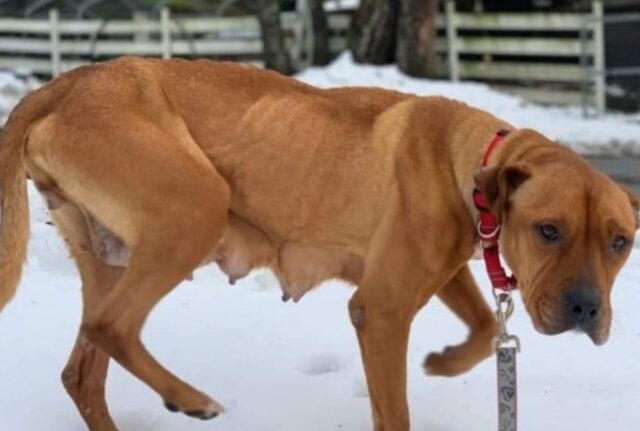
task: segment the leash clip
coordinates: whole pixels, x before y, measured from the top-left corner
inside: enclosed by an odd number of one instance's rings
[[[514,312],[515,306],[511,291],[498,293],[494,290],[493,292],[496,303],[496,317],[498,321],[499,329],[499,334],[494,338],[493,343],[494,350],[497,350],[508,345],[513,345],[518,353],[521,351],[521,344],[518,337],[509,333],[507,329],[507,322]]]

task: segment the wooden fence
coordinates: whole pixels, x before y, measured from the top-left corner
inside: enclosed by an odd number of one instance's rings
[[[20,69],[36,74],[56,77],[61,73],[86,64],[122,55],[153,56],[167,58],[175,56],[235,59],[260,64],[263,49],[258,21],[252,16],[222,17],[172,17],[169,9],[165,8],[160,13],[159,20],[138,14],[129,20],[61,20],[56,9],[50,10],[48,19],[32,19],[0,18],[0,69]],[[310,60],[307,48],[311,34],[303,24],[307,10],[282,13],[282,22],[286,37],[285,41],[297,69],[305,68]],[[329,25],[334,31],[330,41],[332,50],[337,53],[345,48],[346,35],[340,32],[347,29],[351,18],[349,13],[331,13],[329,17]]]
[[[455,12],[454,0],[445,0],[445,13],[438,15],[436,48],[440,59],[439,75],[455,81],[460,79],[489,81],[505,89],[539,101],[559,103],[589,103],[602,112],[605,107],[604,41],[602,18],[602,0],[594,0],[591,13],[492,13],[476,14]],[[162,9],[159,19],[137,14],[132,20],[61,20],[56,10],[51,10],[47,20],[0,18],[0,69],[22,69],[34,73],[53,76],[81,65],[125,54],[168,57],[172,56],[222,58],[260,63],[262,48],[258,21],[252,16],[228,17],[174,17],[168,9]],[[309,65],[312,42],[311,22],[307,2],[300,1],[297,11],[282,13],[282,19],[287,44],[295,67],[301,69]],[[338,52],[346,48],[351,11],[339,10],[329,14],[331,51]]]
[[[591,13],[486,13],[482,14],[456,13],[454,0],[447,0],[445,4],[445,15],[439,17],[438,26],[446,35],[446,42],[440,39],[439,52],[447,56],[446,74],[453,80],[487,80],[501,83],[500,87],[540,101],[591,104],[601,113],[605,108],[605,64],[603,7],[602,0],[593,0]],[[554,89],[545,91],[545,87]]]

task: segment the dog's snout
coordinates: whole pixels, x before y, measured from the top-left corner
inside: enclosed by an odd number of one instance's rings
[[[581,327],[587,331],[599,317],[601,305],[601,299],[595,289],[589,288],[579,288],[577,289],[572,289],[567,292],[565,301],[566,307],[566,312],[567,320],[573,325]]]

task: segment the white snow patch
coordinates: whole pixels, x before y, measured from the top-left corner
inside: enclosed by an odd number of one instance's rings
[[[359,398],[368,398],[369,396],[368,389],[365,376],[360,376],[362,377],[356,378],[353,382],[353,393],[354,397]]]
[[[358,7],[360,3],[360,0],[326,0],[323,2],[324,10],[328,12],[348,11],[352,11]]]
[[[303,374],[311,376],[316,376],[325,374],[336,373],[340,371],[344,368],[343,361],[339,356],[322,353],[320,353],[313,356],[306,358],[298,365],[297,369]]]
[[[270,271],[266,270],[257,270],[253,275],[253,277],[257,290],[265,291],[268,290],[276,290],[280,289],[280,285],[278,280],[276,276]]]
[[[5,72],[0,72],[0,126],[4,124],[10,112],[20,100],[20,99],[30,91],[37,87],[38,83],[32,77],[26,77],[20,78],[11,73]]]

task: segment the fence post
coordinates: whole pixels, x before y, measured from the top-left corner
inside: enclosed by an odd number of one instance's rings
[[[451,81],[455,82],[459,81],[459,62],[457,46],[457,20],[455,2],[454,0],[447,0],[445,4],[446,29],[447,41],[447,48],[449,71],[449,76]]]
[[[304,69],[308,66],[312,64],[309,60],[309,51],[305,54],[305,50],[311,50],[311,55],[313,55],[313,39],[309,40],[309,33],[314,31],[310,26],[310,8],[307,0],[297,0],[295,13],[297,18],[293,24],[293,43],[290,54],[294,69],[299,71]]]
[[[171,50],[171,42],[170,13],[170,9],[167,7],[163,7],[160,12],[161,24],[161,33],[162,55],[162,59],[170,59],[172,55]]]
[[[132,17],[134,25],[134,33],[133,37],[135,42],[148,42],[150,39],[150,33],[147,26],[145,24],[149,21],[149,17],[146,11],[134,11]]]
[[[59,76],[61,72],[61,64],[60,41],[59,16],[59,11],[56,9],[49,9],[49,20],[50,34],[49,34],[51,46],[50,61],[51,59],[51,74],[53,78]]]
[[[605,54],[604,29],[604,13],[602,0],[592,0],[593,29],[593,40],[594,70],[593,76],[595,92],[595,102],[597,113],[603,113],[606,109],[606,77]]]
[[[583,72],[583,76],[580,82],[581,102],[582,114],[583,118],[587,118],[589,114],[590,102],[590,85],[593,78],[592,73],[593,71],[589,64],[588,36],[589,30],[592,25],[590,18],[586,14],[581,21],[579,36],[580,42],[580,57],[579,61]]]
[[[314,56],[314,42],[315,34],[313,26],[312,6],[309,0],[304,1],[305,6],[304,13],[304,17],[306,30],[305,37],[305,42],[307,54],[306,59],[306,63],[307,67],[313,66]]]

